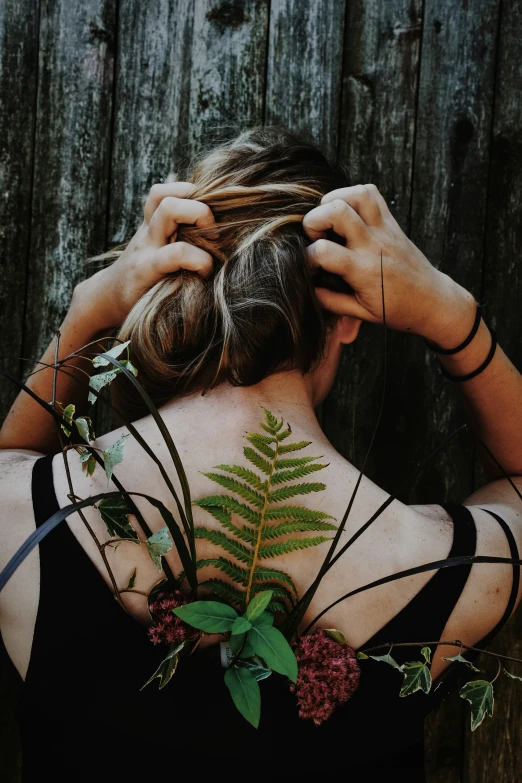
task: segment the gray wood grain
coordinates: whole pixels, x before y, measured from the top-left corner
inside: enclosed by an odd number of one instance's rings
[[[273,0],[271,4],[269,45],[267,69],[266,118],[267,123],[281,124],[292,130],[309,134],[329,156],[335,157],[337,153],[340,85],[342,66],[342,44],[345,10],[344,0],[325,0],[318,2],[311,0]]]
[[[115,25],[115,0],[87,0],[81,3],[70,3],[65,0],[51,0],[43,5],[41,17],[39,75],[35,153],[33,211],[32,216],[28,298],[24,352],[27,356],[41,353],[66,312],[74,285],[90,273],[83,262],[87,257],[102,250],[105,242],[113,68],[113,48]]]
[[[522,188],[522,105],[520,99],[522,84],[522,65],[519,52],[522,35],[522,6],[515,0],[507,0],[502,6],[498,62],[495,84],[495,93],[486,230],[486,247],[482,299],[486,307],[486,318],[496,330],[501,345],[518,369],[522,371],[522,266],[522,223],[520,207]],[[465,765],[466,781],[477,783],[494,780],[509,783],[520,778],[522,767],[522,732],[520,720],[521,692],[518,683],[501,676],[495,684],[495,715],[472,734],[468,732],[468,745]],[[512,656],[522,657],[522,614],[519,608],[515,616],[495,642],[493,650]],[[505,667],[515,674],[522,675],[522,666],[511,663]]]
[[[2,200],[2,217],[0,223],[0,311],[2,322],[0,333],[0,357],[16,357],[0,360],[0,367],[17,375],[30,370],[16,358],[22,355],[26,277],[29,246],[32,188],[33,143],[36,101],[38,46],[38,3],[34,0],[9,0],[0,4],[0,196]],[[16,393],[11,383],[1,378],[0,383],[0,417],[5,415]]]

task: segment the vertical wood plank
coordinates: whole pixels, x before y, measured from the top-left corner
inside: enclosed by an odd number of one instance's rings
[[[58,326],[68,306],[74,285],[91,272],[83,263],[87,257],[102,250],[105,238],[113,67],[113,48],[115,25],[115,0],[85,0],[81,3],[70,3],[65,0],[49,0],[42,8],[41,20],[33,211],[32,218],[28,299],[24,351],[25,355],[39,355]]]
[[[340,86],[342,67],[342,44],[345,10],[345,0],[325,0],[319,3],[312,0],[273,0],[271,4],[269,48],[267,72],[266,121],[271,124],[281,124],[292,130],[309,134],[328,155],[335,158],[337,154]]]
[[[522,105],[520,101],[520,90],[522,83],[522,64],[519,52],[522,35],[522,7],[517,0],[506,0],[502,5],[490,165],[490,180],[486,225],[487,235],[482,298],[487,308],[487,318],[496,330],[500,343],[518,369],[522,371],[522,269],[520,263],[522,255],[522,235],[520,205],[522,189]],[[465,783],[484,783],[491,780],[514,781],[520,779],[522,767],[522,731],[520,723],[521,697],[517,683],[502,675],[495,683],[495,714],[493,720],[488,720],[473,734],[468,730],[468,743],[465,771]],[[522,616],[520,609],[492,646],[496,652],[522,658]],[[518,665],[512,664],[505,667],[516,674],[522,674]]]
[[[22,351],[26,274],[30,231],[34,128],[36,104],[38,45],[38,0],[8,0],[0,4],[0,193],[2,203],[2,220],[0,224],[0,254],[1,264],[0,287],[0,310],[3,327],[0,331],[0,356],[22,356]],[[1,378],[0,383],[0,418],[5,415],[16,393],[11,383]],[[24,370],[24,365],[15,359],[1,359],[0,367],[16,375]]]

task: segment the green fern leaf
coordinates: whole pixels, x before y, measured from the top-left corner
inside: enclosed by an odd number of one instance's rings
[[[268,410],[269,409],[263,408],[266,418],[267,423],[271,428],[275,428],[274,429],[278,427],[278,422],[277,418]],[[282,423],[282,419],[280,425],[279,423],[279,427],[280,427]]]
[[[271,568],[263,566],[258,566],[254,571],[254,580],[260,582],[269,582],[275,580],[289,586],[297,598],[297,590],[291,577],[281,571]]]
[[[312,444],[310,441],[300,441],[298,442],[292,443],[285,445],[280,446],[278,450],[279,453],[282,454],[293,452],[304,448]]]
[[[231,522],[231,513],[218,506],[209,506],[204,509],[209,513],[227,529],[240,539],[249,543],[255,545],[257,538],[256,532],[245,526],[240,528]]]
[[[274,525],[266,526],[263,531],[262,540],[269,540],[277,538],[283,535],[299,532],[334,531],[337,529],[336,525],[318,520],[299,520],[301,521],[284,522]]]
[[[243,451],[246,458],[268,476],[270,476],[272,469],[270,463],[264,459],[253,449],[249,447],[245,447]]]
[[[261,422],[260,425],[264,430],[270,434],[270,435],[275,436],[276,432],[275,428]]]
[[[237,589],[225,582],[216,578],[213,578],[200,583],[199,587],[209,589],[219,597],[223,599],[228,603],[241,607],[243,607],[245,598],[245,593]]]
[[[264,497],[236,479],[231,478],[217,473],[210,472],[201,474],[203,475],[227,489],[233,492],[254,505],[259,508],[263,508],[265,501]]]
[[[275,456],[275,452],[266,442],[273,442],[276,438],[269,438],[265,436],[261,435],[257,433],[250,433],[245,436],[248,441],[259,451],[263,454],[273,460]]]
[[[310,463],[319,458],[320,457],[310,457],[296,457],[280,459],[277,459],[275,463],[275,469],[289,468],[293,468]]]
[[[289,539],[288,541],[271,544],[261,545],[259,549],[259,557],[262,559],[271,558],[290,553],[292,551],[300,550],[319,545],[331,539],[322,535],[318,537]]]
[[[251,591],[252,595],[268,590],[271,590],[274,597],[280,598],[288,602],[290,606],[293,606],[295,602],[295,598],[288,589],[275,582],[267,582],[261,583],[254,583]]]
[[[252,487],[263,491],[266,490],[266,482],[261,479],[257,474],[250,470],[241,466],[235,465],[230,466],[222,464],[214,467],[217,469],[223,470],[238,476],[248,482]]]
[[[281,506],[266,510],[265,517],[266,520],[298,520],[303,519],[307,520],[328,519],[335,519],[331,515],[318,511],[302,507],[294,506]]]
[[[246,587],[249,579],[249,574],[248,570],[225,558],[221,557],[209,558],[197,561],[196,568],[199,569],[208,566],[214,566],[226,574],[237,583]]]
[[[327,486],[323,483],[304,483],[300,484],[295,484],[281,487],[278,489],[268,493],[268,502],[273,503],[288,499],[300,495],[305,495],[314,492],[323,491]]]
[[[289,437],[292,432],[291,428],[288,426],[289,427],[285,430],[279,433],[278,438],[279,442],[284,440],[288,437]],[[280,448],[279,451],[281,450]]]
[[[208,529],[203,527],[195,527],[194,532],[195,538],[204,539],[224,549],[239,560],[246,563],[247,565],[251,565],[253,560],[253,554],[249,549],[230,538],[222,532]]]
[[[321,470],[329,466],[325,464],[315,463],[316,464],[301,465],[292,470],[281,470],[274,473],[271,479],[271,485],[276,485],[300,478],[311,473]]]
[[[194,504],[204,508],[217,506],[237,514],[253,524],[259,524],[261,518],[260,514],[244,504],[240,503],[233,497],[226,495],[214,495],[194,501]]]
[[[288,611],[285,605],[279,602],[273,601],[272,601],[268,604],[267,608],[269,611],[273,613],[278,612],[282,612],[288,615]]]

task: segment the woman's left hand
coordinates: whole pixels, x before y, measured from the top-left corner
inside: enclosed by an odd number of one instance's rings
[[[207,252],[188,243],[176,240],[178,224],[193,224],[206,229],[216,223],[208,205],[190,199],[194,186],[186,181],[153,185],[144,204],[144,219],[139,229],[116,261],[81,283],[75,288],[73,299],[75,305],[100,329],[107,329],[119,326],[142,295],[165,276],[182,269],[207,277],[213,269],[212,257]]]

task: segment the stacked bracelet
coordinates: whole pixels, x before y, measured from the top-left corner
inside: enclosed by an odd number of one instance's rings
[[[444,367],[440,366],[442,374],[448,379],[454,382],[461,382],[469,380],[475,377],[483,371],[490,363],[495,355],[497,344],[496,332],[485,322],[492,338],[490,349],[486,358],[480,366],[471,372],[461,376],[454,375],[448,372]],[[454,348],[450,349],[445,349],[426,339],[424,341],[427,346],[436,353],[443,355],[452,355],[461,351],[469,345],[478,331],[482,317],[481,311],[483,307],[477,303],[477,309],[474,323],[471,331],[467,337],[461,344]]]

